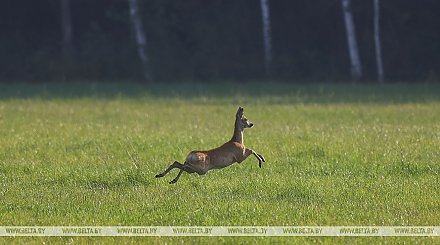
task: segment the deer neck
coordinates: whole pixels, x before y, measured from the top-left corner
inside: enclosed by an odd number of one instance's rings
[[[243,128],[241,127],[240,126],[237,120],[236,120],[235,124],[234,131],[231,141],[233,142],[237,142],[241,144],[244,144],[243,132]]]

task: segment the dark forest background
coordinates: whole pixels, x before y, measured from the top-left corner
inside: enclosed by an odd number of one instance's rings
[[[272,73],[265,75],[261,12],[259,0],[139,0],[139,10],[148,44],[147,49],[155,81],[174,81],[265,80],[333,82],[350,79],[350,64],[340,0],[270,0],[270,10],[273,53]],[[21,81],[61,81],[65,80],[112,81],[142,80],[142,71],[130,22],[127,0],[71,0],[71,9],[73,34],[71,54],[67,58],[62,48],[61,4],[59,0],[2,0],[0,10],[0,81],[6,82]],[[380,18],[382,50],[386,81],[440,81],[440,0],[382,0]],[[376,68],[373,35],[373,2],[369,0],[352,0],[352,7],[360,55],[364,71],[363,81],[374,81],[376,77]]]

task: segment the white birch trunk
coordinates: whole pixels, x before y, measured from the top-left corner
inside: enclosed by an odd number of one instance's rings
[[[376,57],[377,71],[378,81],[383,84],[384,78],[384,72],[382,59],[382,55],[380,37],[380,23],[379,21],[380,17],[380,13],[379,0],[373,0],[374,2],[374,31],[375,49]]]
[[[61,0],[61,22],[62,42],[62,46],[64,57],[67,59],[71,58],[71,57],[73,50],[73,41],[72,43],[73,31],[71,17],[71,9],[70,0]]]
[[[270,19],[270,13],[268,0],[260,0],[261,9],[262,13],[262,31],[263,35],[264,55],[265,69],[266,75],[270,74],[272,58],[272,44],[271,40]]]
[[[359,55],[358,47],[356,39],[355,28],[351,10],[351,0],[342,0],[342,4],[345,24],[347,37],[348,47],[351,65],[351,74],[353,79],[356,80],[360,79],[362,76],[362,68],[360,60]]]
[[[149,68],[149,61],[147,53],[147,42],[145,33],[144,33],[138,7],[138,0],[128,0],[129,4],[129,8],[130,16],[135,36],[138,51],[138,55],[142,64],[143,73],[144,79],[148,82],[152,82],[152,76],[151,72]]]

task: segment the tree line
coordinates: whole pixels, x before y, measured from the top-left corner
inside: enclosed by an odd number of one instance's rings
[[[0,9],[0,66],[0,81],[99,80],[186,81],[253,80],[319,81],[328,82],[344,80],[385,82],[390,81],[438,81],[440,73],[440,19],[439,15],[440,1],[430,0],[318,0],[310,1],[288,0],[124,0],[5,0]]]

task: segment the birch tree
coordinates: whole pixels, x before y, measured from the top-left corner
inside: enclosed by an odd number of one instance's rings
[[[382,55],[380,37],[380,21],[379,23],[380,15],[380,11],[379,0],[373,0],[374,2],[374,35],[375,47],[376,59],[377,71],[378,81],[383,84],[384,78],[384,72],[382,59]]]
[[[265,69],[266,75],[270,74],[272,58],[272,44],[271,40],[270,19],[270,13],[268,0],[260,0],[260,4],[262,13],[262,29],[263,37],[264,51],[264,55]]]
[[[72,40],[73,34],[73,30],[71,16],[71,7],[70,0],[61,0],[61,22],[62,42],[62,46],[63,54],[65,59],[70,59],[73,51],[73,44]]]
[[[358,47],[356,39],[355,28],[351,8],[351,0],[342,0],[342,6],[346,30],[347,40],[351,66],[351,75],[353,80],[359,80],[362,76],[362,68],[360,60],[359,55]]]
[[[130,17],[134,32],[136,42],[137,46],[138,55],[142,65],[142,70],[144,79],[148,82],[152,82],[152,73],[149,66],[149,59],[147,53],[147,41],[146,36],[143,30],[141,19],[139,12],[139,6],[137,0],[128,0],[129,6]]]

